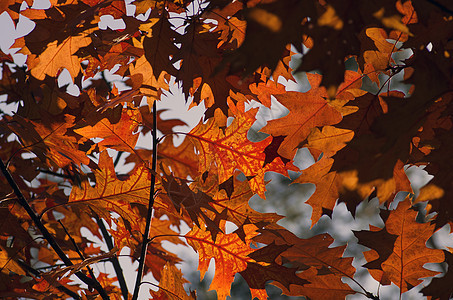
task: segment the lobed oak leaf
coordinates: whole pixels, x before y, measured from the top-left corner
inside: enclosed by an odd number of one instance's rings
[[[355,269],[352,265],[352,258],[342,258],[345,246],[330,248],[329,247],[333,240],[328,234],[321,234],[308,239],[301,239],[285,229],[277,230],[260,230],[261,234],[253,239],[254,242],[263,243],[269,245],[281,246],[286,245],[291,247],[279,254],[276,263],[290,263],[292,266],[304,271],[298,274],[300,280],[309,281],[309,284],[292,284],[288,287],[277,279],[273,284],[279,286],[287,295],[299,296],[308,295],[320,299],[325,295],[334,295],[330,292],[336,291],[344,298],[347,294],[351,294],[355,292],[340,280],[344,276],[352,279],[355,273]],[[319,291],[319,298],[316,295],[316,291]],[[338,299],[336,295],[333,299]]]
[[[338,279],[338,277],[332,274],[323,274],[313,266],[297,275],[302,280],[310,281],[309,283],[302,285],[292,285],[288,288],[279,282],[272,283],[280,288],[281,288],[284,294],[290,296],[300,296],[302,295],[314,300],[319,299],[319,300],[328,299],[345,299],[348,295],[358,293],[345,283]]]
[[[273,96],[286,93],[286,89],[284,85],[280,83],[276,82],[272,80],[268,80],[266,83],[262,82],[255,84],[251,84],[249,88],[250,88],[250,90],[253,94],[257,95],[258,99],[261,103],[267,107],[271,108],[271,96]]]
[[[397,235],[391,234],[388,232],[386,228],[381,228],[370,226],[370,230],[354,231],[354,235],[358,238],[358,243],[376,251],[379,255],[379,258],[372,261],[370,261],[363,266],[369,269],[378,269],[382,270],[381,264],[388,259],[393,252],[392,250],[395,242],[398,237]]]
[[[207,194],[201,191],[194,191],[190,189],[188,185],[180,180],[178,180],[171,175],[164,173],[162,180],[162,185],[177,211],[181,214],[183,214],[182,208],[189,215],[191,220],[199,227],[200,227],[199,217],[203,222],[201,223],[206,225],[206,229],[211,232],[212,241],[216,241],[217,234],[223,232],[219,225],[221,220],[225,219],[226,215],[226,211],[222,211],[222,213],[217,212],[216,210],[211,204],[214,200]],[[207,212],[209,211],[214,214],[213,218],[208,217]]]
[[[387,69],[394,61],[392,57],[392,54],[398,51],[395,45],[389,42],[387,34],[382,28],[367,28],[363,33],[361,39],[366,42],[362,42],[362,49],[363,55],[357,60],[364,73],[374,82],[380,85],[379,75],[383,73],[388,73]]]
[[[27,61],[32,76],[39,80],[43,80],[48,75],[54,77],[58,75],[63,68],[68,70],[72,78],[76,78],[80,73],[82,69],[80,64],[80,60],[75,54],[77,50],[90,44],[92,39],[89,36],[89,32],[85,32],[79,35],[69,37],[59,44],[58,41],[54,41],[48,44],[45,50],[37,56],[31,55],[28,56]]]
[[[139,89],[140,93],[148,97],[148,105],[152,106],[153,101],[158,100],[162,92],[161,90],[168,90],[168,83],[165,78],[167,74],[161,73],[159,77],[156,78],[153,74],[153,67],[150,65],[145,56],[142,56],[135,61],[136,62],[129,65],[130,81],[131,81],[132,89]]]
[[[303,171],[302,175],[297,178],[293,183],[313,183],[316,187],[314,194],[308,199],[306,203],[313,207],[311,218],[312,222],[312,226],[318,222],[322,215],[324,210],[333,210],[336,202],[339,197],[339,192],[341,188],[341,180],[336,171],[330,172],[331,167],[333,163],[333,159],[324,156],[322,159]]]
[[[386,230],[389,234],[398,236],[394,244],[386,243],[379,247],[380,253],[383,253],[385,246],[393,250],[389,257],[381,264],[383,270],[369,270],[370,274],[377,280],[385,284],[392,282],[400,288],[400,293],[403,293],[418,285],[422,282],[421,278],[431,277],[439,273],[422,267],[427,263],[440,263],[445,259],[442,250],[428,248],[426,245],[427,240],[431,237],[434,232],[434,225],[426,223],[418,223],[416,220],[417,212],[411,209],[411,203],[408,198],[404,201],[399,203],[397,209],[391,212],[385,223]],[[376,252],[371,250],[365,253],[365,258],[369,261],[376,259]]]
[[[82,182],[81,187],[73,186],[69,199],[69,205],[77,205],[89,213],[91,209],[101,217],[107,220],[110,219],[110,212],[117,212],[121,217],[130,227],[131,232],[140,231],[140,219],[136,219],[136,212],[131,208],[131,204],[135,204],[148,205],[149,200],[150,178],[150,174],[148,170],[145,166],[139,166],[134,169],[126,180],[120,180],[117,178],[112,159],[108,156],[107,151],[100,152],[100,157],[98,165],[99,169],[93,170],[97,184],[93,187],[86,181]],[[156,198],[155,207],[160,208],[164,207],[167,208],[167,204],[160,202],[159,198]]]
[[[164,71],[169,74],[175,76],[177,75],[178,71],[171,62],[171,58],[180,50],[174,43],[174,40],[181,36],[177,31],[172,29],[172,25],[168,20],[168,13],[162,13],[159,17],[158,21],[152,26],[143,41],[143,48],[145,52],[145,57],[151,65],[156,78],[159,78],[162,71]],[[153,9],[152,12],[157,10]],[[153,12],[151,17],[154,15]]]
[[[296,273],[297,268],[289,268],[275,262],[276,258],[283,252],[290,248],[290,245],[280,245],[278,246],[273,243],[271,244],[259,249],[248,255],[256,261],[264,264],[253,262],[249,262],[246,269],[240,273],[241,275],[246,281],[250,288],[253,300],[256,296],[259,299],[267,299],[267,295],[265,289],[265,284],[270,281],[278,282],[287,288],[295,284],[300,285],[304,285],[310,282],[297,276]]]
[[[209,266],[210,260],[214,257],[215,263],[215,272],[214,277],[210,286],[210,290],[215,290],[219,299],[225,299],[230,293],[230,288],[235,274],[244,270],[247,268],[247,262],[254,262],[248,255],[254,251],[249,245],[252,238],[258,234],[253,224],[244,225],[245,238],[245,242],[240,239],[236,234],[232,233],[228,234],[218,233],[215,243],[211,238],[211,233],[195,226],[185,237],[188,243],[199,255],[199,263],[198,270],[203,278]]]
[[[264,150],[271,142],[271,137],[256,143],[248,141],[247,133],[254,122],[257,109],[251,109],[245,112],[244,104],[239,103],[236,108],[230,101],[230,108],[235,115],[234,121],[224,130],[216,126],[215,119],[210,119],[204,124],[201,122],[194,128],[187,135],[194,144],[199,153],[199,172],[203,173],[211,169],[211,165],[215,165],[218,172],[219,185],[231,177],[237,168],[247,177],[253,192],[264,198],[265,187],[264,184],[264,173],[268,171],[272,171],[287,175],[287,168],[293,169],[292,165],[285,167],[282,161],[278,158],[264,166],[266,157]]]
[[[30,8],[21,12],[22,15],[34,21],[35,25],[34,29],[24,37],[26,47],[31,53],[38,56],[42,54],[50,44],[58,46],[74,37],[81,36],[87,36],[95,30],[99,21],[99,9],[103,6],[109,5],[109,2],[100,3],[91,7],[83,2],[73,1],[70,3],[58,3],[55,0],[48,9],[38,9]],[[76,50],[69,54],[75,54]]]
[[[180,36],[175,39],[175,43],[181,43],[181,47],[176,55],[172,58],[171,62],[176,63],[180,61],[181,65],[176,76],[177,81],[181,82],[183,92],[186,97],[193,96],[193,103],[199,104],[201,100],[205,100],[205,104],[208,108],[205,114],[205,118],[212,118],[218,108],[225,116],[229,116],[227,99],[231,91],[235,92],[240,89],[241,85],[238,78],[234,76],[228,76],[227,70],[215,70],[222,58],[222,50],[218,48],[219,38],[218,32],[213,32],[209,31],[206,24],[200,24],[196,22],[192,22],[185,28],[185,34]]]
[[[84,152],[78,149],[79,144],[74,135],[70,135],[70,130],[74,125],[75,117],[71,115],[60,116],[56,121],[54,117],[44,120],[46,123],[40,123],[23,118],[18,115],[16,115],[10,119],[10,127],[20,138],[24,146],[31,149],[40,159],[51,166],[56,165],[62,168],[70,166],[74,166],[82,163],[86,165],[92,165],[91,161]]]
[[[357,103],[358,111],[345,117],[338,127],[355,131],[355,137],[349,142],[347,146],[339,150],[333,157],[335,161],[332,169],[338,171],[352,171],[357,173],[356,175],[360,183],[366,183],[378,180],[382,180],[387,181],[393,177],[403,189],[403,191],[411,191],[408,181],[403,174],[396,175],[395,170],[400,169],[400,164],[406,161],[409,154],[410,141],[418,124],[411,121],[405,120],[403,116],[399,114],[398,121],[394,120],[402,125],[396,129],[390,130],[388,118],[396,117],[395,111],[391,110],[388,105],[389,98],[384,99],[380,96],[375,96],[370,94],[366,94],[357,98],[351,103]],[[392,99],[396,105],[404,105],[403,93],[394,91],[388,93],[394,96]],[[396,123],[392,123],[392,128]],[[391,113],[392,116],[387,116]]]
[[[289,92],[275,96],[280,103],[290,110],[290,113],[286,116],[276,120],[272,120],[263,128],[260,131],[276,136],[286,136],[279,149],[278,153],[284,157],[292,160],[297,150],[308,136],[313,128],[319,126],[332,125],[338,123],[342,120],[342,115],[326,101],[327,93],[325,88],[318,86],[321,80],[321,76],[316,74],[307,74],[310,83],[312,87],[307,93],[297,92]]]
[[[204,13],[204,17],[217,21],[217,25],[214,31],[216,32],[220,32],[220,39],[225,43],[229,43],[232,47],[236,48],[241,45],[244,39],[245,34],[246,22],[233,16],[237,13],[243,8],[242,4],[238,2],[229,2],[225,7],[221,8],[213,8],[212,11],[209,7]],[[214,6],[212,2],[208,5]]]
[[[78,129],[74,129],[75,132],[83,137],[82,141],[86,141],[87,139],[100,138],[103,140],[90,147],[92,148],[86,154],[90,154],[97,145],[102,152],[106,149],[114,149],[118,151],[124,151],[134,153],[134,149],[138,139],[138,128],[141,122],[141,115],[139,111],[129,107],[124,109],[121,115],[121,119],[116,124],[112,124],[107,118],[101,120],[93,126],[89,125]]]
[[[191,292],[188,296],[185,290],[183,284],[188,283],[188,281],[183,278],[182,272],[173,265],[167,263],[164,267],[162,274],[161,280],[159,282],[159,290],[157,291],[150,290],[151,296],[156,300],[168,300],[177,298],[178,299],[185,300],[196,299],[195,292]]]
[[[251,208],[248,203],[250,198],[254,195],[247,181],[242,181],[238,180],[236,174],[220,185],[218,185],[218,180],[214,170],[211,170],[204,182],[197,181],[193,183],[196,187],[212,197],[213,201],[209,204],[218,211],[226,211],[225,221],[229,221],[240,227],[246,224],[253,224],[259,228],[270,226],[279,226],[275,223],[283,217],[274,213],[260,213]],[[214,219],[216,214],[209,211],[205,212],[212,219]]]

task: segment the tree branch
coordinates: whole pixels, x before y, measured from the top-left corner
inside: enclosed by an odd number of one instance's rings
[[[83,254],[80,250],[75,241],[67,230],[66,228],[61,221],[62,220],[58,220],[58,221],[62,227],[66,234],[69,238],[79,256],[84,262],[85,258]],[[90,266],[88,264],[86,267],[92,279],[96,278]]]
[[[76,293],[72,291],[63,285],[59,284],[60,285],[54,285],[54,287],[71,297],[78,300],[81,299],[79,295]],[[34,276],[39,277],[41,277],[41,273],[39,271],[28,265],[24,262],[20,260],[17,260],[18,263],[31,274]],[[52,281],[51,283],[50,281],[49,283],[53,285]]]
[[[154,193],[156,176],[157,158],[157,149],[158,145],[157,132],[157,101],[155,100],[153,104],[153,117],[152,140],[153,144],[152,155],[152,168],[150,189],[149,202],[147,216],[146,220],[145,231],[142,236],[141,253],[139,259],[139,263],[135,285],[132,300],[137,300],[143,275],[145,261],[148,244],[148,240],[150,229],[154,200]]]
[[[46,240],[66,266],[72,266],[73,264],[64,252],[33,210],[30,206],[11,175],[9,171],[1,159],[0,160],[0,167],[3,174],[7,180],[14,192],[20,205],[24,208],[38,229],[42,234],[45,240]],[[110,299],[105,291],[98,281],[94,278],[90,278],[83,273],[79,271],[74,274],[82,281],[89,286],[93,287],[101,296],[105,300]]]
[[[114,256],[109,259],[109,261],[113,264],[114,270],[115,270],[120,287],[123,297],[126,300],[128,299],[129,294],[127,286],[121,266],[117,257],[118,256]],[[111,251],[114,247],[114,245],[112,239],[105,226],[101,218],[99,218],[96,214],[95,218],[98,225],[106,243],[108,247],[109,251]]]

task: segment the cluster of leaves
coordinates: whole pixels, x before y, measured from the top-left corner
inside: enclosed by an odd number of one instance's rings
[[[288,176],[288,171],[302,171],[295,183],[313,183],[317,189],[307,202],[313,209],[311,220],[314,226],[323,215],[330,215],[338,202],[344,202],[352,214],[363,200],[378,197],[385,226],[355,233],[359,243],[371,249],[363,252],[368,263],[361,267],[382,285],[395,284],[403,293],[422,283],[422,279],[439,274],[424,267],[425,263],[447,263],[448,270],[444,277],[434,279],[421,291],[426,297],[448,299],[452,293],[452,255],[449,251],[429,248],[426,243],[436,230],[453,221],[451,157],[452,139],[453,5],[448,1],[261,0],[239,1],[135,0],[135,15],[146,14],[146,19],[127,14],[124,0],[51,0],[49,9],[26,8],[22,0],[10,0],[0,3],[0,12],[6,12],[15,23],[21,15],[35,22],[34,29],[11,46],[27,56],[25,68],[15,65],[11,55],[1,53],[2,72],[0,93],[7,104],[19,104],[14,115],[2,114],[0,126],[0,153],[3,175],[0,179],[0,296],[57,299],[69,296],[82,299],[130,297],[117,257],[123,248],[131,249],[131,263],[136,261],[159,282],[158,291],[149,291],[154,299],[194,299],[195,291],[187,294],[183,287],[186,280],[176,266],[182,259],[162,247],[164,241],[188,246],[198,252],[200,273],[203,277],[212,258],[215,262],[215,272],[211,287],[221,300],[227,297],[236,272],[246,280],[253,298],[266,299],[266,282],[280,287],[284,294],[319,299],[340,299],[356,292],[377,300],[376,291],[366,291],[354,277],[357,271],[352,265],[353,258],[343,257],[345,246],[331,247],[334,238],[325,233],[303,240],[276,223],[282,216],[254,211],[247,203],[254,194],[265,199],[265,172],[275,172]],[[206,105],[204,120],[189,132],[180,146],[173,144],[174,126],[185,124],[179,120],[162,120],[156,106],[162,96],[168,93],[173,81],[181,88],[187,102]],[[258,142],[251,142],[246,135],[256,119],[257,109],[247,107],[254,100],[269,108],[273,97],[290,111],[288,115],[269,122],[260,131],[270,136]],[[435,178],[415,197],[404,169],[406,165],[424,166]],[[305,71],[310,88],[307,92],[288,91],[285,82],[294,81],[293,72]],[[316,163],[303,171],[292,163],[299,148],[308,148]],[[79,91],[75,96],[57,84],[62,69],[67,69]],[[115,264],[116,278],[103,273],[94,274],[89,265],[108,260]],[[106,69],[120,75],[129,88],[121,92],[101,76]],[[122,20],[126,28],[119,30],[98,28],[103,15]],[[153,132],[154,142],[150,150],[136,147],[139,133]],[[413,204],[427,201],[428,219],[419,222]],[[82,234],[82,229],[105,241],[110,251],[106,252]],[[129,172],[119,175],[117,164],[121,155],[135,167]],[[296,51],[303,53],[302,63],[293,71],[289,64]],[[409,195],[392,210],[388,207],[400,191]],[[404,92],[392,86],[399,77],[411,88]],[[239,228],[230,234],[224,229],[228,221]],[[404,60],[397,59],[403,50],[411,54]],[[179,230],[184,222],[191,230],[184,234]],[[47,264],[45,269],[35,269],[36,262]],[[357,67],[344,69],[346,62]],[[349,277],[351,286],[341,280]],[[136,300],[139,284],[133,292]],[[369,85],[378,87],[370,93]],[[30,8],[34,0],[26,0]]]

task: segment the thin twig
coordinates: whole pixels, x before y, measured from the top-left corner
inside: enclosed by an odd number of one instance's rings
[[[30,206],[7,168],[0,158],[0,167],[2,172],[18,199],[17,200],[20,205],[24,208],[38,229],[58,256],[64,262],[66,266],[72,266],[73,264],[44,225],[34,211]],[[98,281],[94,278],[90,278],[83,273],[79,271],[74,274],[82,281],[89,286],[93,287],[101,296],[103,300],[110,299],[105,291]]]
[[[113,264],[114,270],[115,270],[120,287],[123,297],[126,300],[128,299],[129,294],[127,286],[121,266],[117,257],[118,256],[113,256],[108,260]],[[95,218],[98,225],[106,243],[108,247],[109,251],[111,251],[114,247],[114,245],[112,239],[105,226],[105,225],[100,217],[96,215]]]
[[[451,15],[453,15],[453,11],[442,4],[436,1],[432,0],[427,0],[427,2],[428,2],[439,8],[441,10]]]
[[[145,228],[145,232],[143,233],[141,247],[141,253],[139,259],[139,263],[137,275],[133,295],[132,300],[137,300],[143,275],[145,260],[148,244],[148,240],[150,229],[154,200],[154,193],[156,176],[157,160],[157,148],[158,144],[157,133],[157,101],[154,101],[153,106],[153,122],[152,139],[153,143],[152,156],[152,166],[151,179],[149,200],[148,209]]]
[[[79,295],[66,287],[65,286],[60,284],[57,281],[57,284],[50,282],[49,283],[51,284],[56,288],[62,292],[73,298],[78,300],[81,299]],[[41,277],[41,273],[36,269],[30,266],[24,262],[20,260],[17,260],[18,263],[31,274],[36,277]]]
[[[83,262],[85,259],[85,258],[83,254],[80,250],[75,241],[67,230],[66,228],[61,221],[62,220],[58,220],[58,221],[62,227],[68,237],[73,245],[77,253],[82,260]],[[92,278],[96,278],[92,270],[88,264],[86,267],[89,273]]]
[[[114,163],[114,167],[116,167],[118,164],[123,153],[124,153],[123,151],[119,151],[116,156]]]

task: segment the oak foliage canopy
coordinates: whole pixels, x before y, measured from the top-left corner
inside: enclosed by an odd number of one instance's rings
[[[319,299],[341,299],[358,293],[371,299],[379,299],[379,290],[366,290],[359,274],[367,273],[381,285],[395,285],[402,294],[416,287],[429,299],[449,299],[452,294],[451,275],[453,267],[451,249],[435,248],[428,241],[441,228],[453,228],[453,168],[451,153],[453,146],[453,4],[446,0],[387,0],[383,1],[333,0],[214,0],[208,1],[170,0],[50,0],[47,8],[34,9],[33,0],[7,0],[0,3],[0,12],[8,15],[16,26],[24,16],[35,23],[32,32],[16,39],[9,53],[0,52],[1,75],[0,86],[1,103],[18,107],[11,113],[2,112],[0,122],[0,152],[2,175],[0,179],[0,297],[10,299],[21,297],[37,299],[136,299],[140,288],[149,290],[153,299],[196,299],[196,292],[183,287],[188,282],[179,267],[183,260],[162,245],[168,242],[195,250],[199,258],[198,269],[203,277],[212,258],[216,268],[210,288],[223,300],[228,296],[236,274],[240,274],[249,286],[252,298],[267,299],[266,284],[279,287],[285,295]],[[292,184],[315,184],[315,193],[305,202],[312,207],[311,222],[313,226],[343,201],[353,217],[359,204],[374,198],[383,226],[354,232],[367,263],[359,267],[353,265],[353,258],[344,256],[346,245],[333,247],[334,238],[325,232],[304,240],[278,223],[284,216],[256,211],[248,204],[252,196],[266,197],[266,174],[272,171],[287,177],[298,173]],[[158,102],[178,88],[190,106],[205,105],[203,120],[188,132],[179,132],[174,128],[186,124],[180,119],[164,119]],[[252,142],[247,135],[258,117],[258,106],[270,108],[274,100],[290,110],[286,116],[267,121],[260,131],[268,137]],[[422,166],[434,178],[416,194],[404,170],[411,166]],[[139,262],[136,285],[127,287],[118,257],[130,250],[130,263]],[[307,148],[315,163],[301,171],[294,159],[300,148]],[[304,92],[291,90],[287,82],[295,82],[295,74],[302,74],[310,88]],[[71,92],[57,82],[63,70],[67,70],[78,92]],[[112,262],[116,274],[95,273],[93,265]],[[138,146],[141,134],[152,132],[153,142],[148,147]],[[123,24],[121,29],[99,26],[105,17]],[[104,242],[108,251],[82,233],[87,230]],[[122,77],[122,85],[106,80],[106,71]],[[427,264],[444,264],[444,273],[427,268]],[[26,64],[18,66],[16,52],[26,55]],[[142,282],[142,274],[151,274],[157,283]],[[225,229],[229,222],[238,228],[231,233]],[[174,136],[185,137],[176,147]],[[394,201],[397,195],[407,195],[403,201]],[[125,172],[122,163],[132,167]]]

